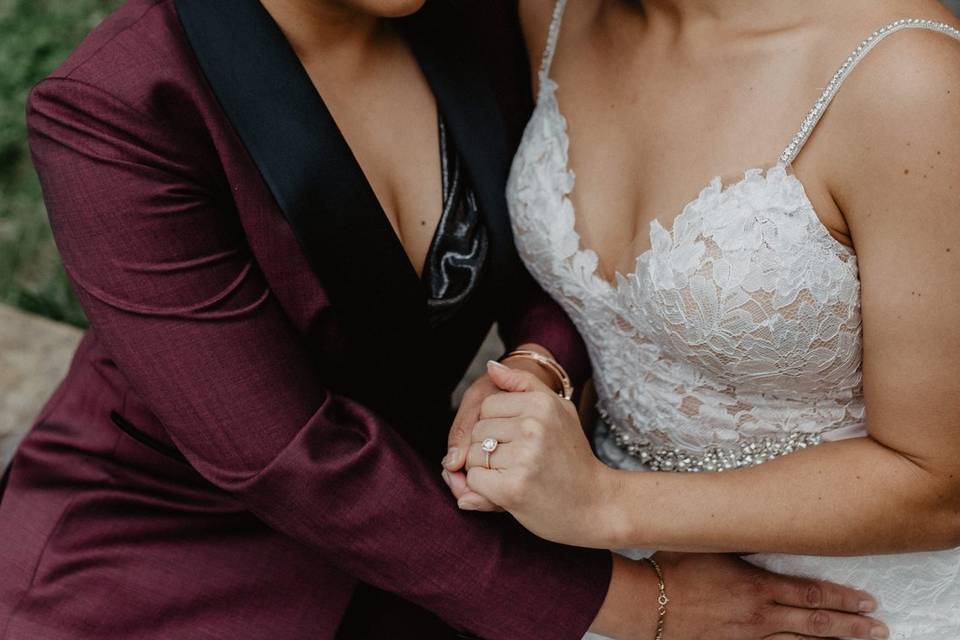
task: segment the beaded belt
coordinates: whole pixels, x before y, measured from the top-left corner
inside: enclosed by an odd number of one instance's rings
[[[797,432],[776,436],[766,436],[742,439],[730,447],[712,446],[701,452],[693,452],[677,447],[659,446],[644,438],[604,420],[618,447],[653,471],[692,472],[717,472],[758,465],[767,461],[822,443],[822,435]]]

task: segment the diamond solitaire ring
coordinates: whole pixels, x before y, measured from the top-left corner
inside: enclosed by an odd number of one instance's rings
[[[494,438],[485,438],[481,444],[481,449],[486,453],[485,466],[488,470],[492,469],[491,464],[491,454],[496,450],[499,445],[499,441]]]

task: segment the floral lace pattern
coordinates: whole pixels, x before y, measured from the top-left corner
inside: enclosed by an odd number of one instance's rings
[[[563,305],[586,340],[593,363],[600,410],[619,430],[656,444],[698,453],[717,445],[735,445],[743,438],[786,435],[795,432],[825,434],[844,427],[844,433],[863,433],[864,409],[860,374],[861,331],[858,270],[855,254],[832,237],[815,214],[800,182],[781,165],[747,172],[743,179],[725,188],[717,178],[683,209],[669,231],[656,221],[650,224],[651,247],[637,258],[634,272],[611,284],[597,274],[597,254],[581,246],[570,197],[575,177],[568,167],[566,125],[555,98],[556,83],[543,74],[539,102],[515,160],[507,190],[514,230],[521,256],[539,283]]]
[[[844,78],[861,57],[887,35],[906,28],[930,29],[960,39],[960,30],[923,20],[901,20],[873,33],[850,57],[809,116],[804,135],[783,153],[788,159],[766,170],[749,169],[741,180],[725,187],[717,178],[684,208],[668,230],[657,220],[650,224],[651,248],[637,257],[634,271],[610,283],[598,274],[598,256],[581,244],[570,195],[576,179],[568,164],[569,141],[549,71],[565,1],[558,1],[540,75],[540,95],[512,168],[507,191],[515,237],[521,256],[534,277],[567,311],[588,343],[602,416],[595,442],[598,454],[610,465],[633,470],[667,469],[662,461],[718,451],[735,451],[754,442],[789,437],[811,442],[864,435],[865,417],[861,378],[861,330],[859,273],[855,252],[836,241],[820,222],[799,181],[787,169]],[[890,626],[893,640],[941,640],[960,637],[960,549],[930,553],[838,558],[770,554],[749,557],[753,563],[777,572],[821,578],[871,591],[881,603],[876,615]],[[641,452],[660,446],[659,466],[649,464],[628,445]]]

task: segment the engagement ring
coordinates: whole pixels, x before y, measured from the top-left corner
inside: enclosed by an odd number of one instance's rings
[[[489,471],[491,468],[491,454],[496,450],[499,445],[499,441],[494,438],[485,438],[481,444],[481,449],[486,453],[485,466]]]

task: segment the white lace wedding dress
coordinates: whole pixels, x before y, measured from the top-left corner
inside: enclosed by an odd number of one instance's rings
[[[857,258],[853,250],[837,242],[823,226],[790,166],[847,75],[870,49],[891,34],[904,29],[929,29],[960,39],[960,32],[947,25],[924,20],[900,20],[875,32],[844,62],[774,167],[748,170],[741,181],[724,187],[717,178],[683,209],[669,230],[656,221],[650,223],[651,247],[636,259],[635,271],[611,284],[597,273],[597,255],[581,245],[570,198],[575,178],[568,165],[568,136],[549,72],[566,0],[558,1],[541,69],[538,101],[515,160],[508,186],[508,199],[519,253],[540,284],[563,305],[585,338],[592,360],[602,419],[594,444],[606,463],[627,469],[682,472],[723,470],[756,464],[824,441],[865,435],[861,378],[861,325]],[[891,626],[893,639],[960,640],[960,549],[942,552],[844,558],[779,555],[750,556],[749,560],[772,571],[822,578],[868,590],[880,599],[879,617]]]

